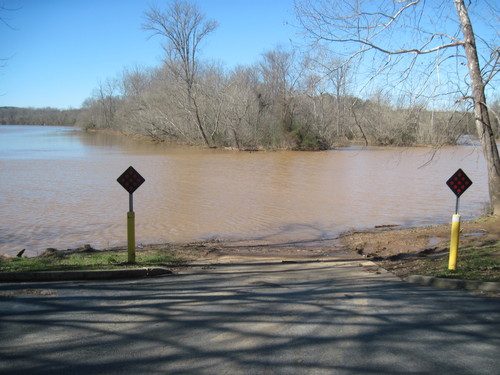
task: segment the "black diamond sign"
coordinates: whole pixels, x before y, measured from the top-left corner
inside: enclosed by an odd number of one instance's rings
[[[453,176],[451,176],[449,180],[446,183],[450,189],[454,192],[458,199],[472,184],[472,182],[469,178],[463,171],[462,169],[458,169]]]
[[[145,182],[145,179],[131,166],[116,180],[131,194],[141,185]]]

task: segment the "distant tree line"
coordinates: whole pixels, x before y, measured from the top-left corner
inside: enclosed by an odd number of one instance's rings
[[[54,108],[30,108],[8,107],[0,107],[0,125],[67,125],[69,126],[76,125],[80,111],[79,109],[62,110]]]
[[[367,100],[362,100],[349,94],[348,69],[327,90],[314,73],[303,66],[304,62],[297,62],[292,54],[279,48],[265,54],[258,64],[248,67],[240,67],[228,72],[218,65],[198,64],[194,83],[189,89],[177,73],[181,68],[167,64],[159,68],[144,70],[136,69],[124,71],[120,78],[108,80],[96,89],[93,96],[85,101],[78,121],[81,126],[94,129],[113,129],[132,134],[142,134],[155,140],[189,144],[203,144],[209,147],[229,147],[237,149],[275,149],[318,150],[357,141],[373,145],[409,146],[419,144],[455,144],[461,135],[475,133],[473,114],[461,111],[433,111],[426,109],[425,105],[416,103],[412,106],[399,106],[392,104],[395,100],[380,90]]]

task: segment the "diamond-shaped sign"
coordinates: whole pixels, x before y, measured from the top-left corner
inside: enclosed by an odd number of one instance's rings
[[[472,182],[469,178],[463,171],[462,169],[458,169],[453,176],[451,176],[449,180],[446,183],[450,189],[454,192],[458,199],[472,184]]]
[[[145,179],[131,166],[116,180],[131,194],[141,185],[145,182]]]

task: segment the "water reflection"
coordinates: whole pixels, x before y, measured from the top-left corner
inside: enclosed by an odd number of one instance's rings
[[[89,243],[98,248],[126,244],[125,222],[129,195],[115,180],[128,166],[133,165],[147,180],[134,195],[137,242],[148,243],[192,241],[216,237],[262,239],[276,241],[287,241],[334,237],[344,230],[386,224],[419,225],[448,222],[455,206],[454,196],[444,182],[459,168],[463,168],[475,183],[462,197],[461,213],[467,218],[479,215],[487,198],[485,168],[480,150],[470,146],[444,148],[429,162],[432,153],[426,148],[402,149],[361,149],[353,148],[320,152],[264,152],[250,153],[153,145],[110,134],[88,133],[69,128],[55,128],[15,130],[0,126],[0,146],[10,143],[9,149],[0,152],[0,202],[2,209],[0,220],[0,252],[14,254],[24,247],[30,255],[49,247],[63,248],[79,246]]]

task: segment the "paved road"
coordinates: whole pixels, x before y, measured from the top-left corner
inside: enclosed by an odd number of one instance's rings
[[[403,283],[388,273],[377,274],[357,261],[337,260],[284,263],[267,260],[250,264],[228,264],[210,267],[199,267],[179,275],[145,279],[119,281],[0,284],[0,374],[55,374],[292,374],[498,374],[500,370],[500,299],[483,297],[460,291],[439,290]]]

